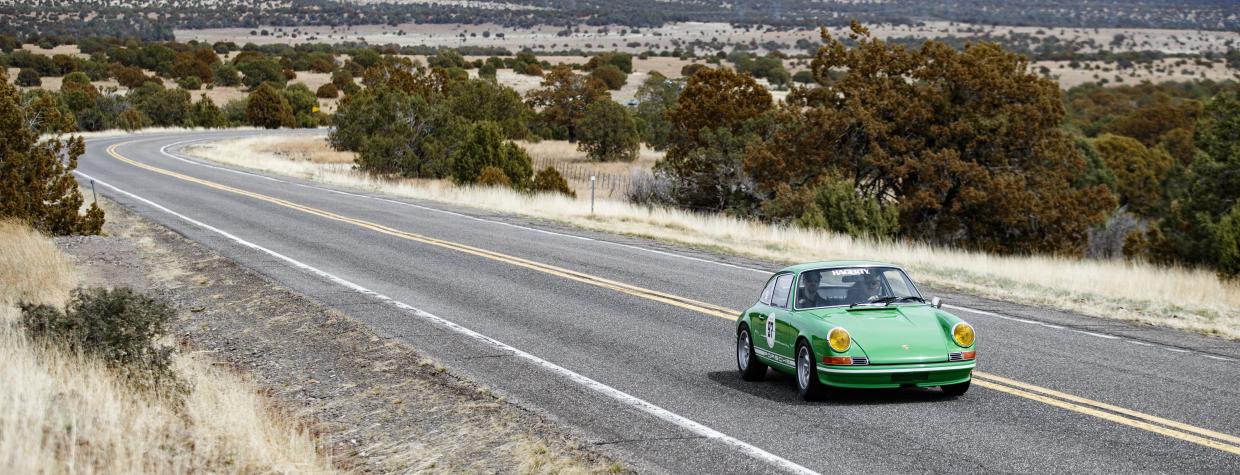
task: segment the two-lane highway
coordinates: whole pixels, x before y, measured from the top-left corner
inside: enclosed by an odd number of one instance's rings
[[[326,189],[307,182],[239,172],[180,156],[177,143],[264,132],[218,132],[91,139],[78,167],[83,179],[95,179],[102,194],[422,351],[455,370],[581,431],[589,441],[622,453],[640,468],[702,473],[807,472],[1173,472],[1240,473],[1240,360],[1240,345],[1216,339],[1082,318],[1079,326],[1041,318],[1039,310],[964,296],[951,300],[972,310],[952,310],[975,325],[979,335],[979,374],[972,391],[952,400],[932,390],[850,392],[820,404],[799,401],[790,379],[772,375],[765,383],[746,383],[735,373],[733,317],[753,301],[774,264],[745,265],[735,258],[686,256],[636,239],[585,232],[551,230],[539,223],[449,206]]]

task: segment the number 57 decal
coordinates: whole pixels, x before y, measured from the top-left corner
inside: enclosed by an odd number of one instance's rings
[[[765,324],[765,336],[768,347],[773,348],[775,344],[776,338],[776,319],[773,314],[770,318],[768,318]]]

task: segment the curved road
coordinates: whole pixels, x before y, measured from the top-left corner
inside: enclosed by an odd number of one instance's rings
[[[1202,336],[1101,320],[932,290],[977,328],[980,343],[977,379],[969,394],[951,400],[935,390],[853,391],[827,402],[802,403],[790,378],[773,376],[763,383],[743,383],[734,369],[732,311],[750,305],[774,264],[674,248],[645,240],[569,229],[557,225],[451,206],[331,190],[302,181],[256,175],[198,162],[176,153],[180,143],[261,133],[231,131],[90,139],[78,170],[82,182],[94,179],[98,192],[292,288],[356,317],[387,337],[398,339],[523,405],[542,412],[580,432],[585,440],[618,454],[637,470],[683,473],[1138,472],[1240,473],[1240,344]]]

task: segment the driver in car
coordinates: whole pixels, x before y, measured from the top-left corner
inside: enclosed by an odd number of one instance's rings
[[[854,303],[867,302],[881,296],[882,291],[878,276],[867,274],[862,279],[854,284],[849,290],[847,298],[849,303]]]

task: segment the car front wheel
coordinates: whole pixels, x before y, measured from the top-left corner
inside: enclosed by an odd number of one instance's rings
[[[754,351],[748,327],[744,325],[738,333],[736,350],[738,368],[744,380],[749,381],[759,381],[763,379],[767,372],[767,366],[758,360]]]
[[[826,394],[826,389],[817,376],[817,371],[814,354],[812,349],[806,342],[802,341],[797,345],[796,372],[796,377],[800,396],[805,400],[810,401],[822,399]]]
[[[967,381],[966,382],[955,384],[942,386],[941,388],[946,396],[959,396],[965,394],[969,388],[971,382]]]

